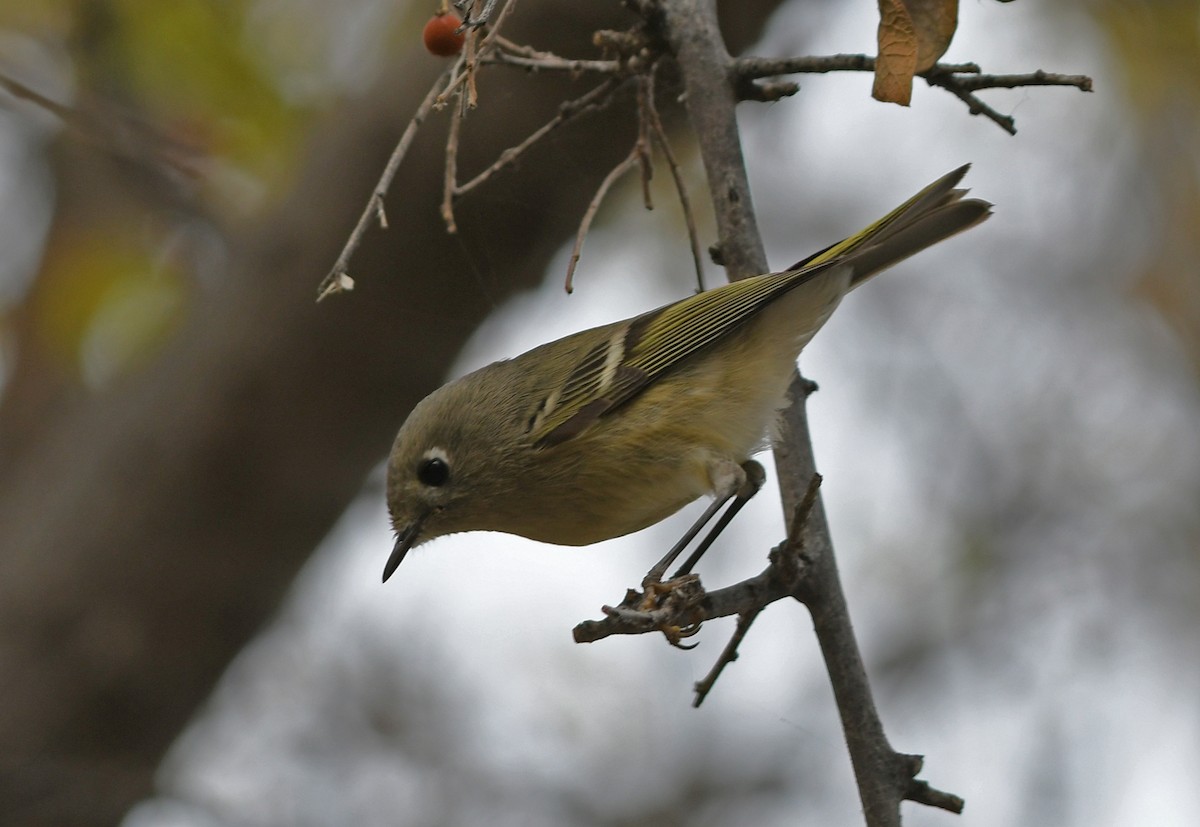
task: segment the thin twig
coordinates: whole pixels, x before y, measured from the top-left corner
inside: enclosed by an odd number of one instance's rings
[[[574,59],[559,58],[552,56],[544,58],[530,58],[501,51],[492,51],[481,62],[498,65],[506,65],[538,71],[542,70],[567,72],[573,75],[578,75],[587,72],[594,72],[606,74],[615,74],[621,71],[621,64],[617,61]]]
[[[946,89],[967,104],[970,114],[985,116],[1010,134],[1016,135],[1015,118],[1002,114],[972,93],[980,90],[992,88],[1018,88],[1028,86],[1070,86],[1085,92],[1092,92],[1093,82],[1089,76],[1050,73],[1039,70],[1026,74],[984,75],[975,63],[961,64],[937,64],[921,74],[929,85]],[[739,95],[744,99],[769,100],[793,93],[794,89],[785,85],[764,89],[755,79],[798,73],[822,73],[836,71],[875,71],[875,58],[867,55],[841,54],[815,57],[766,58],[748,57],[736,59],[734,65],[739,81]]]
[[[761,612],[763,607],[756,607],[739,615],[737,625],[733,634],[716,662],[705,677],[694,685],[695,696],[692,707],[697,708],[702,704],[726,666],[738,659],[738,648],[754,621]]]
[[[822,56],[803,56],[779,58],[745,57],[737,58],[734,65],[737,75],[744,80],[798,73],[825,73],[837,71],[856,71],[873,72],[875,68],[875,57],[863,54],[838,54]],[[938,70],[950,73],[977,74],[982,70],[976,63],[959,64],[938,64]]]
[[[696,274],[698,292],[702,292],[706,289],[704,280],[703,259],[697,231],[689,197],[681,169],[675,157],[652,96],[648,110],[652,137],[655,143],[666,158],[683,212]]]
[[[818,504],[818,497],[823,478],[819,473],[812,473],[805,492],[793,511],[786,540],[771,551],[769,557],[777,577],[792,589],[793,596],[799,599],[808,585],[806,578],[809,570],[804,557],[806,530],[814,510]]]
[[[530,47],[518,44],[500,36],[495,36],[494,40],[496,48],[489,53],[486,60],[495,64],[508,65],[538,70],[563,71],[577,75],[586,72],[596,72],[606,74],[616,74],[622,71],[622,63],[617,60],[568,59],[549,52],[538,51]]]
[[[1014,88],[1030,86],[1071,86],[1085,92],[1093,92],[1093,82],[1090,76],[1049,73],[1042,70],[1037,70],[1031,73],[1017,74],[979,74],[972,76],[954,77],[953,81],[956,86],[968,91],[974,91],[990,88]],[[923,75],[931,83],[941,76],[947,74],[954,74],[953,70],[938,66]]]
[[[956,795],[939,790],[930,786],[927,782],[918,780],[914,777],[910,781],[903,799],[942,809],[957,814],[961,814],[965,805],[964,799]]]
[[[497,160],[473,178],[457,187],[455,191],[455,195],[462,195],[482,184],[494,174],[515,162],[525,151],[556,128],[578,115],[588,111],[598,110],[608,103],[607,95],[615,90],[620,84],[620,80],[611,78],[578,98],[561,104],[557,115],[517,145],[501,152]]]
[[[45,96],[22,83],[0,72],[0,85],[16,98],[28,101],[55,115],[64,122],[77,125],[83,118],[77,110],[59,103]]]
[[[966,103],[971,115],[984,115],[1011,134],[1016,135],[1015,119],[1010,116],[1002,115],[975,95],[974,91],[992,88],[1018,88],[1028,86],[1070,86],[1089,93],[1093,90],[1092,80],[1089,76],[1047,73],[1041,70],[1026,74],[957,76],[936,67],[923,75],[929,85],[944,88]]]
[[[802,545],[803,530],[809,521],[816,503],[816,499],[823,481],[823,476],[818,473],[814,473],[811,478],[801,502],[796,507],[789,527],[788,538],[793,544]]]
[[[353,283],[347,272],[350,259],[359,246],[370,223],[375,220],[386,226],[384,215],[384,200],[397,171],[413,140],[417,131],[433,108],[447,73],[443,73],[433,84],[410,121],[393,152],[360,217],[332,268],[318,287],[318,302],[330,295],[352,288]]]
[[[360,245],[370,222],[376,219],[383,228],[387,226],[384,199],[399,166],[419,128],[432,109],[440,109],[456,96],[459,104],[452,118],[447,145],[446,175],[441,212],[449,232],[456,232],[453,204],[454,199],[482,184],[496,172],[511,164],[527,149],[555,128],[581,112],[603,106],[602,98],[620,85],[621,61],[571,61],[514,44],[500,35],[500,29],[516,7],[516,0],[504,3],[485,31],[481,26],[493,16],[495,1],[489,0],[479,17],[471,20],[469,12],[464,12],[467,21],[462,28],[469,29],[464,52],[433,86],[405,130],[364,210],[333,266],[318,287],[318,302],[331,294],[352,289],[355,283],[348,273],[349,261]],[[533,68],[600,71],[610,75],[610,79],[574,101],[563,104],[557,116],[517,146],[502,153],[495,163],[461,186],[457,184],[457,151],[462,118],[467,108],[474,108],[477,102],[476,73],[480,64],[505,62],[505,50],[518,53],[518,63]],[[458,9],[470,9],[474,3],[454,3]]]
[[[608,191],[616,181],[638,163],[639,156],[636,146],[626,158],[610,171],[600,185],[592,199],[581,221],[568,265],[564,288],[568,294],[573,293],[573,277],[576,266],[581,256],[581,249],[591,223]]]
[[[461,86],[465,84],[467,76],[465,69],[466,55],[461,55],[449,72],[449,79],[444,88],[437,96],[434,107],[439,110],[445,107],[447,103]]]
[[[465,100],[461,88],[457,95],[448,133],[445,157],[443,196],[441,213],[449,234],[457,234],[457,228],[453,210],[453,203],[456,191],[457,159],[461,126],[464,116]]]
[[[198,150],[162,131],[153,124],[135,117],[116,107],[106,107],[102,104],[85,107],[72,107],[54,101],[6,74],[0,73],[0,87],[17,99],[26,101],[55,116],[84,140],[118,157],[135,161],[144,168],[180,175],[188,179],[199,179],[202,173],[195,163],[201,154]]]
[[[644,206],[646,210],[653,210],[651,187],[653,168],[650,152],[649,123],[650,119],[648,112],[653,91],[652,73],[638,76],[637,92],[638,132],[634,148],[641,170],[641,180]]]
[[[801,562],[804,543],[804,529],[815,507],[822,480],[821,475],[814,473],[803,498],[794,511],[786,541],[771,552],[770,558],[777,580],[795,586],[805,569]],[[699,707],[727,665],[737,659],[739,647],[753,622],[764,607],[758,606],[740,614],[735,632],[710,671],[703,680],[695,684],[696,697],[693,702],[693,707]]]
[[[1015,135],[1017,131],[1014,117],[1010,115],[1003,115],[976,96],[958,86],[950,76],[926,79],[931,86],[938,86],[945,89],[967,104],[970,115],[982,115],[995,123],[1011,135]]]
[[[465,108],[474,109],[477,105],[478,95],[476,81],[478,45],[481,29],[472,27],[465,39],[464,58],[467,92],[465,103]],[[489,0],[489,4],[495,1]]]

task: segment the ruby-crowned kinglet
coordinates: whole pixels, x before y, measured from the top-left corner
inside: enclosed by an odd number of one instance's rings
[[[434,391],[415,407],[395,438],[387,468],[387,500],[397,540],[383,574],[385,582],[410,548],[441,535],[476,530],[499,531],[557,544],[584,545],[633,532],[657,522],[706,493],[725,500],[745,486],[748,457],[767,446],[799,354],[848,291],[887,267],[988,217],[991,205],[954,188],[969,167],[964,166],[935,182],[865,230],[782,271],[729,283],[630,319],[583,331],[477,370]]]

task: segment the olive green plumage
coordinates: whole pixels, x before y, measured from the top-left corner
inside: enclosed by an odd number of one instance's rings
[[[740,465],[768,443],[799,353],[848,291],[883,269],[988,217],[990,205],[954,187],[969,168],[965,166],[940,179],[866,229],[782,271],[740,280],[628,319],[577,333],[473,372],[438,389],[416,406],[398,433],[388,464],[388,506],[399,539],[385,572],[385,580],[409,548],[437,536],[461,531],[496,530],[563,545],[584,545],[635,531],[658,521],[704,494],[726,495],[745,479]]]

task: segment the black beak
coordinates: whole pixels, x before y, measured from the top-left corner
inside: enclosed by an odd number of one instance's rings
[[[396,542],[383,571],[382,581],[386,582],[396,570],[415,541],[419,534],[421,522],[417,521],[406,527],[397,537]]]

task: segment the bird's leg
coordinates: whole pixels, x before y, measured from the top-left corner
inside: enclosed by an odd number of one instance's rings
[[[726,495],[725,500],[733,498],[728,507],[703,540],[674,574],[673,579],[690,573],[710,546],[746,503],[758,493],[765,481],[765,471],[757,461],[747,460],[741,467],[744,477],[740,484],[732,494]]]
[[[733,465],[729,473],[729,482],[697,520],[659,562],[652,567],[643,580],[643,584],[661,583],[663,576],[671,565],[711,519],[728,503],[726,511],[676,573],[674,578],[689,573],[709,547],[738,512],[761,488],[765,480],[765,473],[761,465],[753,460],[748,460],[740,466]]]
[[[644,582],[660,582],[669,567],[713,516],[733,497],[735,493],[731,492],[717,497],[661,560],[650,569],[644,578]]]

